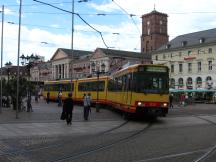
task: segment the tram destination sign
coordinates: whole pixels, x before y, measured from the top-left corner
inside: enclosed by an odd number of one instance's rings
[[[143,71],[143,70],[147,72],[167,72],[167,67],[151,66],[148,66],[144,68],[140,68],[139,71]]]

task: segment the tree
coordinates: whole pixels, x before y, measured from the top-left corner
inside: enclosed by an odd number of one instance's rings
[[[31,86],[30,82],[28,82],[26,78],[20,77],[19,82],[19,89],[18,100],[19,106],[18,104],[18,109],[21,110],[21,106],[23,98],[27,95],[27,90],[31,90]],[[11,78],[8,82],[8,92],[11,97],[12,101],[13,109],[16,110],[17,94],[17,79],[18,78],[15,77]]]

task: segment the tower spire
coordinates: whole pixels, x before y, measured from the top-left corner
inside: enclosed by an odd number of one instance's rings
[[[154,5],[154,12],[155,10],[155,3]]]

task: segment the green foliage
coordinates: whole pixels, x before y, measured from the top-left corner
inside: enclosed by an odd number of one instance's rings
[[[19,108],[20,110],[21,104],[22,99],[26,96],[27,92],[27,91],[32,89],[32,87],[30,83],[31,82],[28,82],[26,78],[24,78],[20,77],[19,80],[19,92],[18,96]],[[14,110],[15,109],[16,109],[17,93],[17,78],[14,77],[12,78],[8,81],[8,90],[7,88],[8,93],[11,97]]]

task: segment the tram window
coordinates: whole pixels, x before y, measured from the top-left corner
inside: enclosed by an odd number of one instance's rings
[[[50,91],[58,91],[59,89],[58,90],[58,85],[54,84],[50,85]]]
[[[50,91],[50,85],[44,85],[44,90],[46,91]]]
[[[62,91],[70,91],[71,89],[71,83],[66,83],[68,84],[63,84],[62,87]],[[72,85],[72,91],[74,87],[74,86],[73,82]]]
[[[95,81],[93,82],[89,82],[79,83],[78,88],[79,91],[97,91],[97,87],[99,91],[104,91],[105,87],[105,82],[103,81],[98,81],[100,82]]]
[[[109,80],[108,85],[108,90],[111,91],[115,91],[115,85],[114,80]]]
[[[118,91],[122,91],[122,77],[118,77],[120,78],[116,78],[115,83],[115,87],[116,89],[114,90]]]
[[[132,82],[132,74],[128,74],[127,77],[127,90],[132,90],[132,84],[131,86]]]

